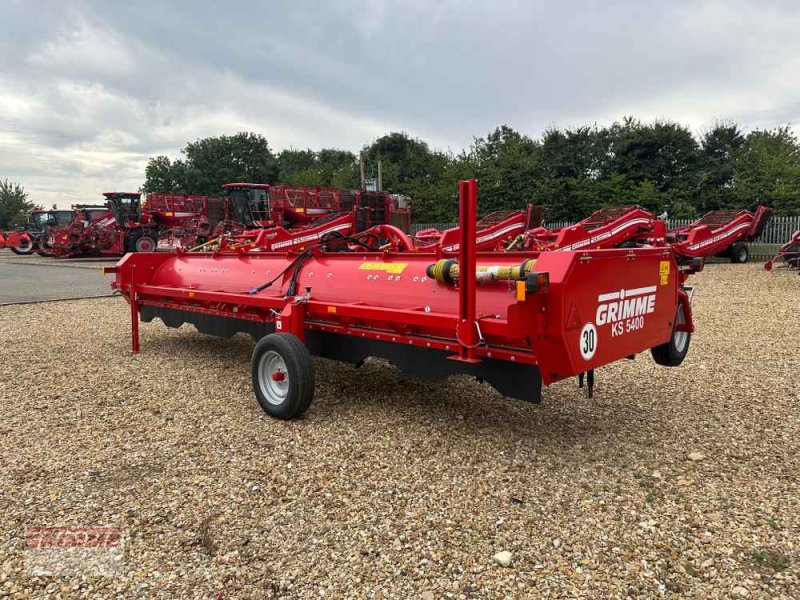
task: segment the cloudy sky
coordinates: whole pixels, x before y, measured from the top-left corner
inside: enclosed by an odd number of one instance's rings
[[[0,0],[0,176],[22,183],[36,202],[66,206],[78,200],[96,200],[102,190],[136,190],[143,183],[146,158],[159,154],[176,156],[188,140],[246,130],[264,133],[273,149],[339,147],[355,150],[389,130],[404,130],[437,148],[457,151],[503,122],[533,136],[552,125],[605,124],[629,114],[647,119],[672,118],[700,132],[715,118],[734,118],[747,129],[797,123],[800,111],[800,2],[678,0],[536,1],[369,0],[222,2]]]

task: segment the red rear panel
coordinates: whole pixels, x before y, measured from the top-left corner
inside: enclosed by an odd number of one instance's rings
[[[590,254],[550,252],[541,254],[536,263],[536,271],[550,273],[550,291],[540,299],[543,314],[534,347],[545,384],[577,374],[646,350],[667,341],[671,335],[677,304],[678,277],[676,264],[669,251],[655,249],[650,252],[627,253],[623,251],[594,252]]]

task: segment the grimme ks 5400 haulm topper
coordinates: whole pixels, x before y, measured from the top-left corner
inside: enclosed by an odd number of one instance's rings
[[[657,364],[679,366],[687,353],[692,332],[691,289],[683,286],[689,274],[703,267],[700,259],[679,260],[669,245],[600,250],[505,252],[476,253],[477,182],[471,179],[460,183],[460,238],[458,258],[432,253],[403,251],[382,240],[369,244],[370,236],[331,236],[300,252],[129,254],[107,271],[115,274],[114,288],[120,290],[130,305],[133,353],[139,351],[138,323],[158,317],[171,328],[190,323],[203,333],[227,336],[244,331],[258,340],[251,360],[252,382],[257,401],[268,414],[283,419],[297,417],[309,408],[315,388],[312,354],[356,364],[370,356],[385,358],[413,376],[434,378],[462,372],[486,380],[504,395],[532,402],[540,401],[541,385],[584,374],[591,390],[596,368],[650,349]]]

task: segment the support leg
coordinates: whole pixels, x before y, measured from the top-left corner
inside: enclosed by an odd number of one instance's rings
[[[140,350],[139,335],[139,319],[138,302],[136,292],[132,288],[130,297],[131,317],[131,354],[138,354]]]

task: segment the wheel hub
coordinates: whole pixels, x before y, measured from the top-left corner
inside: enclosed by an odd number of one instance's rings
[[[275,351],[268,351],[263,354],[259,361],[258,374],[258,381],[261,392],[271,405],[281,405],[286,400],[289,389],[289,378],[285,362],[281,356]]]

